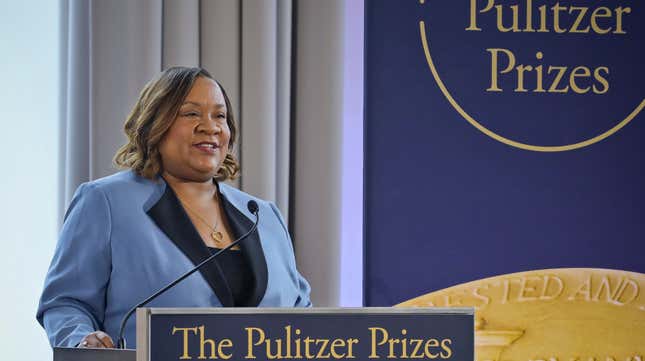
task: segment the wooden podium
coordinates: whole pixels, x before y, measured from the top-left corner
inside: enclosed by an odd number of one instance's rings
[[[470,308],[309,308],[139,308],[137,312],[137,350],[86,349],[54,348],[54,361],[150,361],[189,360],[247,360],[260,361],[281,359],[298,360],[356,360],[381,359],[389,361],[416,359],[442,361],[474,361],[474,310]]]

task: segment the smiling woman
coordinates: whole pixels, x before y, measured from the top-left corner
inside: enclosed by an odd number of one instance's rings
[[[213,178],[219,169],[219,165],[226,158],[231,136],[231,131],[227,119],[227,108],[223,93],[217,83],[211,79],[200,77],[196,81],[181,107],[173,124],[159,146],[159,151],[164,161],[164,173],[169,176],[178,175],[189,178],[206,177],[203,181]]]
[[[175,67],[167,70],[155,80],[146,85],[140,94],[140,98],[125,122],[125,132],[129,140],[127,144],[120,148],[115,157],[115,163],[119,166],[132,169],[149,178],[156,176],[161,171],[161,148],[165,148],[169,151],[177,150],[181,143],[178,137],[193,137],[191,127],[200,126],[200,122],[206,118],[216,118],[221,126],[225,125],[229,134],[226,148],[232,148],[237,134],[237,129],[232,111],[231,103],[224,89],[204,69]],[[222,165],[214,176],[219,180],[236,177],[239,170],[239,166],[233,155],[226,149]],[[182,135],[186,130],[191,133]],[[185,70],[192,69],[191,73]],[[224,119],[226,124],[221,124]],[[168,136],[164,137],[168,131]]]
[[[242,192],[221,182],[238,176],[239,165],[231,152],[237,134],[230,101],[224,89],[204,69],[176,67],[165,71],[145,87],[124,126],[128,141],[116,154],[114,163],[128,170],[80,186],[67,212],[55,254],[47,276],[37,316],[46,330],[52,346],[113,347],[121,319],[131,307],[247,232],[253,224],[247,203],[254,200],[259,206],[259,224],[255,232],[195,274],[151,303],[151,307],[224,307],[228,306],[273,307],[310,306],[308,283],[296,270],[292,244],[284,222],[275,205]],[[130,347],[136,347],[134,318],[125,327],[125,335]]]

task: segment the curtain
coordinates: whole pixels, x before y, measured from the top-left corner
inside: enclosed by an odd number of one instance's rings
[[[61,171],[60,210],[64,210],[79,184],[117,172],[110,161],[118,148],[124,143],[123,124],[142,87],[162,69],[176,65],[204,67],[225,87],[231,98],[240,130],[236,151],[242,168],[241,177],[234,185],[247,192],[276,203],[289,223],[300,270],[309,280],[314,290],[312,297],[317,306],[334,306],[339,304],[342,175],[343,57],[344,2],[340,0],[114,0],[108,1],[60,0],[63,14],[61,113]]]
[[[67,14],[62,14],[62,20],[67,22],[67,37],[61,42],[67,48],[62,50],[66,66],[61,84],[62,111],[61,124],[62,148],[61,193],[65,195],[60,209],[65,208],[80,183],[107,175],[115,172],[111,160],[118,147],[126,141],[122,128],[126,117],[144,84],[161,70],[161,24],[162,4],[161,0],[119,1],[97,1],[71,0],[63,2],[63,10],[67,9]]]

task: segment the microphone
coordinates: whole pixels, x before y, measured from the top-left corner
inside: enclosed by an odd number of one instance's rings
[[[118,349],[125,349],[126,345],[126,341],[124,335],[125,328],[127,321],[136,310],[136,309],[144,306],[183,280],[191,275],[203,266],[214,259],[219,255],[238,244],[256,230],[259,222],[259,209],[258,205],[254,200],[250,200],[247,204],[247,207],[250,212],[255,215],[255,221],[252,227],[248,231],[233,242],[207,258],[192,269],[185,273],[156,292],[130,309],[123,319],[120,325],[118,341]]]

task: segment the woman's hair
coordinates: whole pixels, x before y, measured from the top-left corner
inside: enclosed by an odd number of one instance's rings
[[[237,178],[240,168],[236,159],[231,152],[237,135],[237,131],[230,101],[223,87],[205,70],[200,68],[178,67],[172,67],[162,72],[158,77],[152,80],[143,88],[135,105],[125,121],[124,130],[129,141],[119,149],[115,155],[114,160],[115,165],[121,168],[129,168],[139,175],[147,178],[153,179],[163,171],[161,158],[158,147],[160,142],[172,125],[181,106],[197,78],[202,77],[215,81],[219,86],[223,94],[227,109],[227,122],[231,135],[229,145],[226,156],[222,165],[214,178],[218,181]]]

